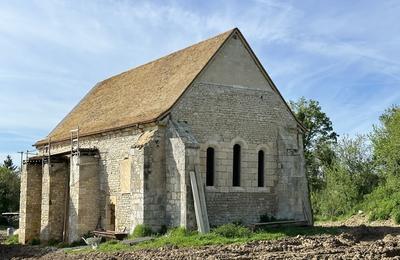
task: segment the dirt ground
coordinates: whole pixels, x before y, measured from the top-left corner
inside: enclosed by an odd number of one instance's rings
[[[120,252],[108,254],[98,252],[87,254],[67,254],[62,250],[18,245],[10,246],[0,245],[0,259],[30,259],[34,258],[45,259],[165,259],[283,259],[383,259],[387,258],[396,259],[400,259],[400,227],[389,223],[383,226],[376,223],[366,226],[362,224],[358,225],[360,221],[351,219],[349,223],[339,223],[341,231],[339,235],[327,235],[301,236],[293,237],[272,241],[260,241],[243,244],[238,244],[219,246],[211,246],[196,248],[187,248],[183,249],[173,248],[163,248],[152,250],[143,250],[132,252]],[[325,224],[323,225],[334,226],[338,222]]]

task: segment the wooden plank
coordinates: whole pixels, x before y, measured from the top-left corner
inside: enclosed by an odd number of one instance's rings
[[[205,233],[211,232],[210,231],[210,227],[209,222],[207,209],[206,205],[205,194],[205,187],[203,184],[202,178],[199,170],[197,165],[195,165],[195,174],[197,182],[199,192],[199,196],[201,209],[204,225]]]
[[[127,240],[123,240],[122,243],[125,244],[131,245],[131,246],[136,244],[148,241],[154,240],[156,238],[154,237],[141,237],[139,238],[138,238],[130,240],[129,239]]]
[[[275,228],[279,227],[298,226],[308,226],[308,221],[277,221],[275,222],[256,223],[251,224],[250,227],[254,230],[262,227]]]
[[[206,233],[206,230],[204,226],[204,221],[201,206],[200,201],[198,188],[196,179],[195,172],[191,171],[190,172],[190,179],[191,183],[192,191],[194,202],[196,219],[198,228],[198,231],[201,233]]]
[[[285,221],[281,221],[265,222],[255,223],[252,225],[269,225],[278,224],[282,224],[295,223],[300,221],[290,220],[283,220]]]
[[[102,231],[97,230],[93,231],[93,233],[94,235],[102,237],[115,239],[122,240],[122,239],[127,237],[128,235],[128,233],[124,233],[112,231]]]

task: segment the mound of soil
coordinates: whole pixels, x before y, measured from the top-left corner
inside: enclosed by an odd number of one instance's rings
[[[364,225],[371,226],[387,226],[394,227],[398,226],[391,219],[387,220],[383,220],[373,221],[372,222],[368,221],[368,217],[363,213],[359,213],[359,214],[354,215],[346,219],[338,221],[327,221],[320,223],[318,223],[318,225],[323,226],[347,226],[352,227]]]

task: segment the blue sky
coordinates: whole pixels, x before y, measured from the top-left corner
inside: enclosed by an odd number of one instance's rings
[[[72,108],[96,82],[118,73],[235,27],[240,29],[286,99],[293,100],[302,96],[318,100],[332,121],[338,134],[367,133],[378,120],[379,115],[389,106],[400,103],[400,1],[306,1],[257,0],[253,1],[121,1],[71,1],[19,1],[10,1],[0,1],[0,109],[2,117],[0,121],[0,160],[10,153],[18,163],[17,151],[29,149],[36,140],[44,137]]]

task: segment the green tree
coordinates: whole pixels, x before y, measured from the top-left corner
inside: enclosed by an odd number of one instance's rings
[[[374,155],[377,163],[380,167],[381,173],[385,175],[391,175],[400,177],[400,107],[394,105],[393,107],[385,111],[383,115],[381,115],[380,120],[381,125],[375,126],[372,135],[371,133],[371,138],[374,148]]]
[[[367,198],[364,204],[365,209],[369,212],[371,220],[380,219],[387,219],[391,217],[397,222],[400,222],[400,192],[399,188],[400,184],[400,106],[394,106],[384,112],[384,113],[380,118],[380,125],[374,127],[371,137],[374,150],[374,157],[377,170],[381,178],[381,183]]]
[[[342,137],[336,146],[335,145],[334,151],[336,155],[336,161],[342,165],[350,176],[356,187],[358,196],[356,200],[361,201],[365,195],[371,193],[374,188],[378,185],[379,177],[377,173],[373,157],[373,150],[368,138],[364,135],[358,135],[352,139],[347,136]]]
[[[324,168],[332,164],[334,158],[334,154],[332,150],[332,144],[336,143],[338,135],[336,133],[333,129],[332,123],[328,116],[323,111],[318,101],[312,100],[307,100],[303,97],[296,101],[290,101],[289,104],[291,108],[294,112],[298,120],[307,128],[307,132],[303,135],[303,141],[307,171],[307,175],[312,193],[322,189],[325,183]]]
[[[20,179],[18,174],[11,165],[13,164],[9,165],[3,164],[0,168],[0,212],[17,211],[19,208],[20,182]]]
[[[353,181],[351,175],[349,175],[347,170],[339,163],[334,163],[326,169],[326,184],[324,189],[315,194],[314,209],[315,213],[327,217],[333,217],[346,214],[351,211],[355,204],[357,200],[358,195]]]
[[[12,171],[16,171],[17,167],[18,166],[15,166],[12,159],[10,155],[7,155],[6,159],[4,161],[3,166]]]
[[[376,172],[373,159],[372,148],[367,137],[363,135],[359,135],[353,138],[346,136],[339,139],[333,150],[335,154],[335,158],[331,165],[326,167],[325,183],[325,187],[314,196],[314,208],[317,214],[330,217],[353,213],[354,208],[363,201],[365,195],[370,193],[377,186],[379,178]]]

